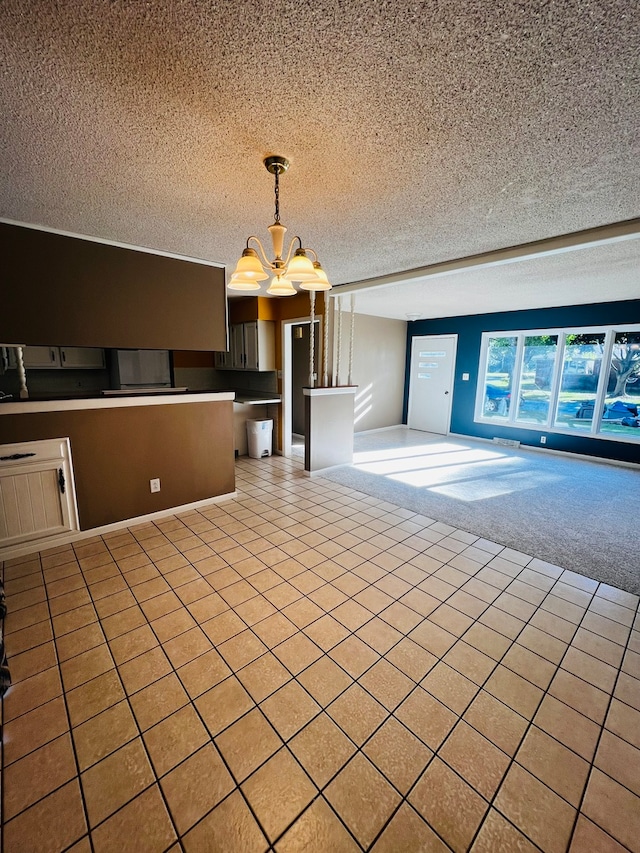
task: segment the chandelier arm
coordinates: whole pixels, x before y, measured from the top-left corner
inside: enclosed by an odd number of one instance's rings
[[[248,237],[246,243],[248,249],[249,247],[249,243],[252,239],[255,241],[258,247],[261,257],[260,259],[264,267],[270,271],[273,271],[274,268],[272,263],[268,259],[265,252],[264,248],[261,242],[257,236],[253,235]]]
[[[301,249],[302,247],[302,242],[300,236],[294,236],[291,240],[286,254],[286,258],[284,260],[284,264],[285,268],[288,265],[291,258],[294,247],[295,242],[298,241],[298,248]]]

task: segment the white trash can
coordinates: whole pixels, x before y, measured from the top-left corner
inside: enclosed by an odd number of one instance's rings
[[[272,452],[272,441],[273,419],[255,419],[246,421],[248,446],[248,455],[252,458],[259,458],[271,456]]]

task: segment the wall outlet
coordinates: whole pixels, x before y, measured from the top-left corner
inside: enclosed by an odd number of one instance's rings
[[[545,445],[547,440],[546,436],[541,436],[540,439],[540,443],[544,445]]]
[[[462,376],[462,380],[465,381],[469,381],[470,375],[469,373],[463,373]]]
[[[149,481],[151,494],[152,493],[160,492],[160,479],[158,478],[154,478]]]

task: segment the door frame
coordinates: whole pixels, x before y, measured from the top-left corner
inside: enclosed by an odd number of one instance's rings
[[[426,335],[416,335],[412,336],[409,357],[409,388],[407,414],[407,424],[408,428],[412,428],[410,423],[412,410],[413,396],[414,391],[412,377],[412,371],[414,348],[414,342],[420,340],[425,341],[452,340],[454,344],[454,348],[452,359],[450,378],[451,382],[451,389],[448,398],[449,403],[446,421],[446,430],[445,435],[449,434],[450,430],[451,414],[455,383],[455,371],[457,356],[458,334],[450,334]]]
[[[282,325],[282,395],[281,399],[282,411],[282,456],[291,457],[292,439],[292,411],[293,407],[292,366],[293,360],[291,338],[291,330],[293,326],[312,323],[309,315],[305,317],[283,320]],[[323,317],[316,315],[314,319],[318,326],[318,334],[316,338],[316,348],[318,341],[322,342],[323,326]]]

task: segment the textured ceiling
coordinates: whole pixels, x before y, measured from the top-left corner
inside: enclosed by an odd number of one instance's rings
[[[217,3],[210,0],[32,0],[4,0],[0,7],[0,217],[234,265],[247,234],[266,237],[273,210],[273,184],[261,161],[266,154],[285,154],[293,164],[280,183],[283,223],[316,249],[333,283],[347,283],[636,217],[640,215],[640,12],[629,0],[561,0],[544,2],[408,0],[273,0]],[[620,250],[626,262],[612,275],[606,262],[591,268],[578,251],[522,272],[524,282],[544,282],[537,305],[548,290],[558,304],[558,289],[598,270],[597,299],[639,296],[640,239]],[[482,273],[480,285],[490,307],[495,293],[521,299],[513,266]],[[454,296],[438,312],[459,313],[461,291],[448,279],[441,290]],[[434,316],[408,304],[404,310]],[[560,303],[577,301],[569,290]]]

